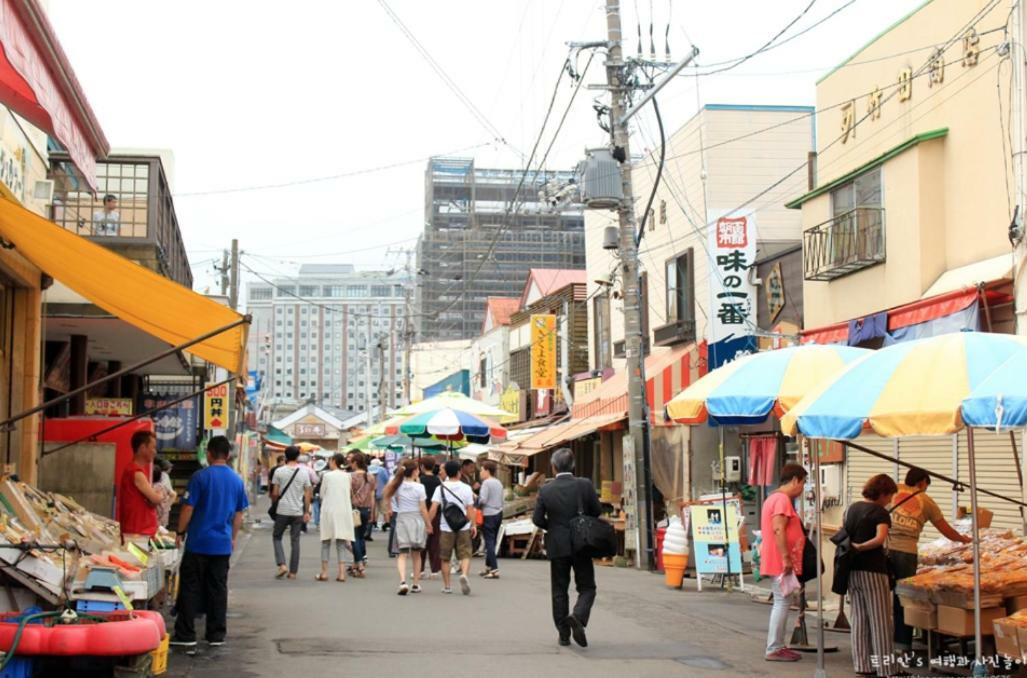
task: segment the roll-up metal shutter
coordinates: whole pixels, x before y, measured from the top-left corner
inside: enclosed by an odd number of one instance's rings
[[[978,486],[1017,500],[1022,496],[1014,459],[1013,449],[1008,433],[997,434],[991,431],[976,430],[974,437]],[[1010,528],[1020,533],[1023,526],[1018,506],[986,495],[978,495],[979,505],[994,512],[993,527]],[[966,433],[962,432],[959,436],[959,480],[969,483],[968,451]],[[959,504],[969,509],[971,501],[969,488],[959,497]],[[1018,454],[1023,455],[1023,436],[1017,432],[1016,437]]]
[[[896,477],[896,466],[895,462],[889,462],[851,447],[847,447],[845,467],[847,494],[845,498],[845,506],[862,499],[862,490],[864,485],[869,478],[880,473],[885,473],[894,478]],[[873,435],[865,435],[855,439],[855,443],[886,455],[892,458],[896,457],[896,440]]]
[[[899,439],[899,458],[902,462],[912,464],[930,471],[954,478],[958,472],[955,467],[957,436],[932,436],[930,437],[906,437]],[[958,493],[953,492],[950,486],[940,481],[933,481],[928,492],[940,508],[943,514],[950,522],[955,519]],[[921,538],[921,544],[934,540],[941,536],[931,523],[926,523]],[[908,469],[900,466],[897,482],[902,482]]]

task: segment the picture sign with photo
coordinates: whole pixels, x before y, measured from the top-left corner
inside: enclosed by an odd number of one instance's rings
[[[690,507],[691,524],[694,547],[694,560],[697,576],[728,573],[728,558],[730,558],[730,572],[733,576],[742,574],[742,561],[739,537],[739,514],[737,501],[728,500],[726,508],[720,503],[698,504]]]

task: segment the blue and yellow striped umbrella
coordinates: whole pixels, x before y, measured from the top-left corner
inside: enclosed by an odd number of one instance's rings
[[[668,416],[678,423],[695,424],[699,423],[742,425],[764,422],[772,412],[780,417],[810,391],[840,373],[847,365],[871,352],[865,349],[844,346],[808,344],[748,355],[731,362],[702,377],[671,400],[666,407]]]
[[[994,429],[998,431],[1027,427],[1027,349],[1016,353],[1004,362],[986,379],[978,385],[962,403],[962,415],[964,423],[968,426]]]
[[[1008,335],[974,332],[960,332],[896,344],[874,352],[853,364],[835,379],[806,397],[782,418],[782,430],[787,434],[802,433],[812,438],[855,439],[868,428],[884,437],[945,435],[954,433],[965,427],[962,412],[963,401],[1010,358],[1027,350],[1024,340]]]

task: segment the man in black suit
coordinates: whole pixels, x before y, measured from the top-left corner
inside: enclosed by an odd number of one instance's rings
[[[546,531],[545,544],[551,570],[551,591],[554,622],[558,630],[560,646],[569,646],[571,635],[580,647],[587,647],[585,630],[596,595],[595,572],[591,556],[574,554],[571,538],[570,522],[578,513],[580,505],[586,515],[598,517],[601,511],[598,497],[591,480],[574,477],[575,462],[573,453],[568,448],[561,448],[552,455],[551,462],[556,478],[541,489],[533,516],[533,524]],[[572,569],[578,595],[573,614],[569,614],[569,598],[568,591]]]

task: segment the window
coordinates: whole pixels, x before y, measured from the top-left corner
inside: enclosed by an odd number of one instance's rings
[[[357,286],[351,285],[346,287],[346,297],[351,298],[360,298],[369,296],[368,293],[368,288],[365,286]]]
[[[391,291],[390,286],[386,285],[372,285],[371,290],[371,296],[376,297],[386,297],[390,296]]]
[[[277,288],[276,295],[278,297],[287,297],[295,295],[295,287],[290,285],[282,285]]]
[[[686,252],[666,262],[666,323],[670,324],[679,321],[694,321],[694,250],[690,247]]]
[[[881,167],[878,167],[857,177],[852,181],[832,191],[831,195],[833,216],[837,217],[858,208],[870,207],[879,209],[882,205]]]
[[[268,300],[272,298],[272,288],[252,288],[249,293],[249,298],[252,300]]]
[[[323,296],[328,297],[343,297],[343,286],[333,285],[335,286],[324,286],[323,291]]]
[[[593,333],[593,338],[595,350],[595,369],[603,369],[612,367],[612,351],[610,317],[610,300],[609,291],[593,298],[593,318],[594,322]]]
[[[306,297],[316,296],[318,292],[318,287],[307,285],[301,285],[299,288],[299,296]]]

